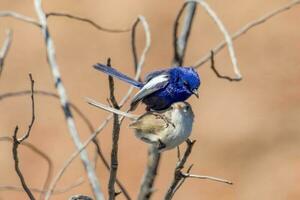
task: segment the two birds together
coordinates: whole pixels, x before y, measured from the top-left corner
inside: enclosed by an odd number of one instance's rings
[[[111,76],[115,77],[132,85],[140,89],[131,101],[131,106],[130,111],[134,110],[141,101],[147,106],[146,108],[147,112],[140,116],[130,114],[114,109],[103,104],[92,101],[89,101],[90,104],[108,111],[131,118],[134,122],[130,124],[131,128],[135,129],[136,136],[147,143],[156,145],[159,151],[163,151],[174,148],[186,140],[190,136],[194,119],[194,115],[190,103],[185,102],[192,94],[198,97],[198,89],[201,83],[200,79],[196,71],[190,67],[176,67],[168,68],[163,70],[155,71],[147,75],[144,82],[137,81],[131,78],[111,67],[101,64],[95,64],[94,68]]]

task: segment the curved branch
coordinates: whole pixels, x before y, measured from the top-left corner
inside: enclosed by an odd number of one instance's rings
[[[88,24],[101,31],[103,31],[113,33],[121,33],[128,32],[132,29],[114,29],[106,28],[101,26],[95,22],[87,18],[85,18],[81,17],[66,13],[52,12],[50,12],[46,14],[46,16],[47,18],[52,16],[59,17],[64,17],[75,20],[87,23]]]
[[[210,7],[208,3],[207,3],[203,0],[187,0],[187,2],[196,2],[200,4],[205,10],[208,14],[214,21],[224,36],[225,40],[227,44],[229,53],[233,67],[234,72],[236,76],[236,79],[242,79],[242,75],[241,75],[237,61],[231,37],[228,32],[223,23],[212,8]]]
[[[248,23],[240,29],[237,31],[231,36],[232,40],[236,40],[237,39],[248,32],[251,29],[255,27],[264,23],[270,19],[294,7],[300,4],[300,0],[294,0],[290,2],[289,2],[281,7],[270,12],[259,18]],[[210,60],[211,56],[211,53],[207,53],[206,55],[197,61],[194,65],[195,68],[198,68]],[[218,53],[227,46],[227,45],[226,41],[223,41],[213,48],[214,55]]]
[[[89,136],[87,140],[84,142],[82,148],[81,148],[73,153],[65,162],[63,166],[54,178],[49,188],[49,192],[53,191],[61,177],[65,171],[73,161],[80,153],[81,151],[85,149],[88,145],[106,126],[113,116],[113,114],[109,114],[108,116],[94,132],[93,134]],[[139,16],[139,17],[142,22],[146,36],[146,44],[142,54],[141,59],[139,63],[137,71],[136,70],[135,80],[138,80],[140,77],[145,56],[149,49],[151,40],[150,39],[150,33],[148,24],[144,17]],[[130,96],[133,90],[133,85],[128,91],[120,102],[120,108],[126,103]]]
[[[0,11],[0,17],[10,17],[27,23],[32,24],[40,28],[41,28],[41,24],[36,20],[35,19],[21,14],[13,11]]]
[[[0,50],[0,77],[1,79],[2,70],[3,72],[4,62],[8,52],[11,45],[12,39],[12,31],[8,29],[6,32],[6,37],[2,47]]]

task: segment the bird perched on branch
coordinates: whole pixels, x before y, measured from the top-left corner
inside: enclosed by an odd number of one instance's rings
[[[186,102],[179,102],[173,103],[170,107],[165,110],[157,111],[149,111],[144,114],[140,116],[135,115],[121,111],[100,103],[94,101],[88,98],[88,103],[99,108],[127,117],[135,121],[128,126],[134,129],[137,137],[147,143],[155,145],[160,152],[171,149],[179,145],[183,142],[190,136],[192,129],[194,119],[194,115],[191,106]]]
[[[94,65],[94,68],[111,76],[115,77],[132,85],[140,89],[140,90],[133,98],[131,102],[131,110],[134,110],[140,101],[141,101],[147,105],[147,110],[163,110],[168,108],[172,103],[184,101],[189,98],[193,94],[198,97],[198,89],[201,82],[199,77],[197,73],[193,68],[189,67],[176,67],[168,68],[163,70],[155,71],[147,75],[144,82],[140,82],[133,79],[120,72],[115,69],[105,65],[97,63],[99,64]]]

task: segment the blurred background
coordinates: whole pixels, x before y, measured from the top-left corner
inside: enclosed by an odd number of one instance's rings
[[[215,199],[222,200],[241,199],[245,200],[262,199],[267,200],[300,199],[300,149],[300,117],[300,66],[300,28],[299,24],[300,5],[273,18],[264,24],[253,29],[233,43],[244,79],[240,82],[230,82],[216,77],[210,68],[209,63],[197,69],[202,79],[200,91],[200,100],[193,97],[189,99],[195,112],[196,120],[191,138],[197,140],[187,166],[194,163],[192,173],[226,178],[234,182],[233,186],[204,180],[188,179],[180,190],[175,195],[174,199]],[[85,104],[84,97],[89,97],[105,103],[108,96],[107,76],[95,71],[91,66],[97,62],[105,62],[108,57],[112,57],[112,64],[121,71],[133,76],[133,62],[130,43],[130,33],[109,33],[98,30],[84,23],[64,18],[52,17],[48,19],[50,32],[54,40],[58,62],[69,99],[82,109],[96,127],[105,119],[108,113]],[[144,15],[149,23],[152,36],[152,43],[143,70],[143,75],[150,71],[170,66],[173,55],[172,40],[173,22],[184,1],[136,0],[117,1],[113,0],[88,0],[84,1],[64,0],[42,1],[46,12],[64,12],[91,19],[107,28],[120,29],[129,28],[138,15]],[[0,40],[1,46],[5,36],[5,29],[10,28],[14,31],[12,45],[7,57],[0,81],[0,93],[19,91],[31,88],[27,74],[31,72],[36,82],[35,88],[56,93],[51,72],[47,63],[44,41],[40,30],[35,26],[9,18],[0,18]],[[54,175],[63,166],[64,162],[75,150],[58,100],[36,95],[36,121],[28,141],[40,148],[50,156],[54,165]],[[119,147],[119,167],[118,176],[133,197],[136,197],[146,163],[147,145],[135,138],[126,120],[121,129]],[[208,2],[223,21],[231,34],[247,23],[289,2],[288,0],[246,0],[242,1],[232,0],[221,1],[209,0]],[[185,65],[192,65],[224,38],[213,22],[202,9],[198,6],[186,54]],[[26,130],[31,118],[31,102],[29,96],[23,96],[0,101],[0,136],[12,136],[15,125],[19,125],[21,135]],[[20,165],[29,186],[41,188],[46,176],[47,168],[46,162],[26,148],[19,147]],[[84,184],[66,193],[52,196],[55,199],[68,199],[71,195],[80,193],[92,195],[81,161],[77,159],[65,173],[57,188],[62,188],[75,182],[81,177],[85,178]],[[175,149],[163,154],[154,193],[153,199],[161,199],[170,183],[177,158]],[[10,143],[0,142],[0,185],[21,185],[15,172]],[[11,10],[36,18],[33,1],[0,0],[0,10]],[[215,59],[217,68],[222,74],[234,76],[227,50],[225,48]],[[111,122],[98,137],[105,155],[109,159],[111,147]],[[102,189],[107,194],[108,172],[99,160],[96,173],[101,181]],[[12,191],[0,191],[0,199],[27,199],[25,193]],[[75,115],[80,135],[83,141],[90,135],[89,131],[85,124]],[[116,91],[118,100],[122,98],[129,86],[116,80]],[[139,54],[143,48],[145,40],[143,30],[139,26],[137,38]],[[94,145],[87,147],[93,160]],[[136,113],[142,113],[144,108],[140,106]],[[117,199],[125,199],[121,194]]]

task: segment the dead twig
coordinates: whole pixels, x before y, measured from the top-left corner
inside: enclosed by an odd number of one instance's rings
[[[202,7],[214,21],[224,36],[226,42],[233,67],[233,69],[237,79],[242,79],[242,75],[241,75],[237,61],[231,37],[228,32],[226,28],[223,23],[212,8],[209,5],[205,0],[187,0],[187,2],[195,2],[199,3]]]
[[[181,174],[182,174],[181,171],[183,169],[186,162],[191,153],[193,146],[196,141],[194,140],[192,141],[188,139],[186,142],[187,143],[187,147],[183,156],[179,162],[178,162],[174,172],[174,177],[170,186],[164,198],[166,200],[171,200],[175,192],[175,190],[177,186],[182,179],[183,178]]]
[[[161,155],[153,145],[151,145],[148,150],[148,158],[147,165],[141,184],[139,191],[138,198],[138,200],[145,200],[150,199],[151,196],[154,190],[153,189],[154,182],[157,175],[157,173],[160,161]]]
[[[225,79],[231,81],[238,81],[242,80],[238,78],[232,78],[228,76],[222,75],[219,73],[215,67],[214,55],[214,51],[211,51],[211,68],[218,78]]]
[[[61,194],[69,191],[81,185],[85,181],[81,178],[74,183],[64,188],[57,189],[54,191],[53,192],[54,195]],[[18,186],[4,185],[0,185],[0,191],[11,190],[11,191],[24,192],[24,191],[23,187]],[[32,188],[31,188],[29,189],[33,192],[40,193],[42,195],[46,193],[48,191],[44,189]]]
[[[53,75],[55,86],[60,97],[61,104],[63,109],[69,131],[75,145],[77,149],[80,149],[82,146],[76,126],[76,125],[71,112],[66,91],[62,82],[62,81],[58,65],[56,61],[54,44],[50,34],[45,13],[42,7],[42,0],[35,0],[34,3],[36,11],[38,16],[39,22],[41,24],[41,28],[44,38],[46,46],[48,62],[50,66]],[[94,171],[94,169],[88,157],[87,151],[83,150],[80,155],[92,188],[92,190],[97,200],[103,200],[104,196],[100,188],[100,184]],[[52,191],[49,191],[46,196],[46,199],[49,199]]]
[[[54,178],[50,185],[49,190],[53,190],[65,171],[80,153],[83,149],[85,149],[92,140],[104,129],[113,116],[113,114],[109,114],[107,118],[103,121],[95,131],[94,133],[89,136],[87,140],[83,143],[83,145],[81,149],[77,150],[67,159],[62,167],[58,172]],[[135,81],[139,79],[141,74],[142,68],[146,54],[148,51],[150,47],[151,42],[150,37],[150,32],[148,24],[144,17],[141,16],[139,17],[142,22],[143,27],[146,35],[146,44],[141,57],[135,77]],[[127,92],[120,102],[120,108],[126,103],[130,96],[133,90],[133,85]]]
[[[173,43],[174,55],[172,65],[175,66],[182,66],[183,64],[185,54],[188,40],[189,38],[190,33],[192,24],[196,10],[197,3],[193,2],[187,2],[189,3],[184,3],[177,16],[175,21],[173,33]],[[183,12],[186,8],[186,13],[183,24],[182,30],[179,37],[178,38],[179,21]]]
[[[266,22],[272,18],[294,7],[295,6],[300,4],[300,0],[295,0],[291,1],[281,7],[270,12],[257,19],[250,22],[245,25],[237,31],[231,36],[232,40],[236,40],[237,39],[248,32],[251,29]],[[196,62],[193,66],[196,68],[198,68],[207,62],[211,59],[211,54],[210,52]],[[227,42],[225,40],[221,42],[216,46],[212,49],[215,55],[218,53],[227,46]]]
[[[1,79],[2,70],[3,72],[4,62],[8,52],[11,45],[12,39],[12,32],[11,30],[7,30],[6,33],[6,37],[4,41],[1,49],[0,50],[0,77]]]
[[[40,23],[33,18],[29,17],[13,11],[0,11],[0,17],[10,17],[27,23],[32,24],[38,27],[41,27]]]
[[[31,200],[34,200],[35,198],[27,185],[24,177],[20,169],[19,165],[18,148],[21,143],[26,139],[29,137],[33,123],[34,123],[35,116],[34,101],[33,92],[34,94],[34,81],[31,74],[29,74],[30,81],[31,85],[31,89],[32,93],[31,92],[32,111],[32,118],[31,123],[30,123],[26,133],[19,139],[17,137],[18,130],[18,126],[15,128],[13,136],[13,145],[12,150],[14,162],[15,170],[19,178],[23,188],[26,193]]]
[[[37,147],[30,143],[25,141],[19,144],[26,146],[27,147],[41,157],[47,162],[48,168],[46,179],[42,188],[43,191],[47,191],[46,190],[49,185],[49,182],[51,177],[53,173],[53,165],[52,161],[48,155],[41,150],[37,148]],[[5,141],[12,142],[13,144],[13,139],[9,137],[0,137],[0,141]],[[44,193],[41,193],[40,198],[41,199],[43,199]],[[31,191],[35,192],[31,189],[30,187]],[[1,186],[0,188],[1,190]]]
[[[74,112],[78,114],[78,115],[84,122],[87,126],[91,133],[92,133],[96,132],[92,124],[88,118],[76,105],[71,102],[69,102],[70,107],[74,110]],[[11,92],[0,94],[0,101],[9,98],[17,97],[21,97],[25,95],[30,95],[32,91],[28,90],[23,90],[25,91]],[[95,144],[97,153],[104,165],[109,172],[110,168],[110,167],[107,160],[104,155],[97,140],[97,138],[93,138],[92,142]],[[33,95],[39,95],[47,97],[51,97],[59,100],[59,96],[55,93],[41,90],[35,90]],[[117,180],[116,178],[116,182],[122,192],[126,198],[128,200],[132,199],[131,198],[128,192],[125,187],[118,178]],[[24,143],[25,142],[21,143],[24,144]],[[46,186],[43,187],[46,188]],[[1,142],[1,137],[0,140]]]
[[[52,16],[59,17],[63,17],[79,21],[84,22],[88,24],[101,31],[113,33],[121,33],[128,32],[132,29],[114,29],[106,28],[87,18],[81,17],[66,13],[54,12],[50,12],[46,14],[46,16],[47,18]]]
[[[114,186],[116,181],[118,166],[118,144],[120,129],[119,117],[116,113],[113,116],[113,121],[112,140],[111,160],[110,168],[109,185],[108,183],[109,198],[110,200],[114,200],[116,196],[115,186]],[[120,109],[120,108],[115,97],[114,90],[115,90],[113,77],[110,76],[108,77],[109,81],[110,101],[114,109]],[[107,62],[107,66],[111,66],[110,59],[110,57]]]

